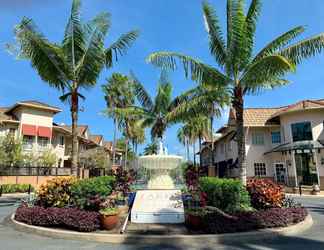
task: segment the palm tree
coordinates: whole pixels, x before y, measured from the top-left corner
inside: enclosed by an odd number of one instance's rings
[[[109,47],[105,47],[105,38],[110,27],[110,15],[107,13],[101,13],[86,23],[82,23],[80,14],[81,0],[73,0],[71,12],[65,31],[64,37],[62,43],[51,43],[38,29],[32,19],[25,18],[14,28],[20,56],[29,60],[42,79],[51,86],[64,92],[65,93],[61,99],[66,100],[70,99],[70,104],[72,123],[72,174],[77,176],[78,154],[77,125],[78,119],[80,89],[88,89],[94,86],[101,71],[105,65],[108,69],[113,66],[114,59],[117,61],[120,55],[123,55],[127,49],[138,36],[138,31],[132,31],[122,35],[116,42],[112,43]]]
[[[122,117],[126,117],[129,119],[134,119],[141,120],[142,125],[144,128],[151,127],[151,136],[153,140],[157,138],[162,140],[164,134],[168,126],[172,121],[167,118],[168,114],[176,104],[172,98],[172,86],[167,77],[166,73],[162,71],[159,81],[158,86],[157,93],[154,99],[150,97],[144,87],[132,73],[134,93],[138,100],[140,104],[139,106],[132,106],[124,108],[116,109],[116,113]]]
[[[189,153],[189,139],[187,134],[186,133],[185,129],[182,127],[178,129],[177,134],[178,141],[186,147],[186,158],[188,162],[190,158]]]
[[[240,168],[240,178],[245,186],[246,183],[246,164],[245,141],[243,121],[244,96],[248,94],[255,94],[266,89],[270,89],[284,85],[289,82],[283,78],[290,72],[294,72],[296,67],[302,60],[310,57],[323,50],[324,44],[324,35],[321,34],[292,44],[292,41],[304,32],[305,28],[301,26],[292,29],[278,37],[265,46],[260,52],[254,54],[254,46],[256,25],[261,9],[261,0],[253,0],[245,13],[245,0],[227,0],[227,35],[225,40],[217,15],[215,11],[210,4],[204,1],[202,6],[206,29],[209,36],[209,49],[216,62],[217,66],[212,66],[192,57],[173,52],[159,52],[151,54],[147,60],[158,67],[176,69],[178,63],[177,59],[182,63],[186,77],[190,77],[198,83],[203,83],[212,86],[227,86],[232,96],[232,105],[235,111],[236,121],[236,136],[238,151],[238,164]]]
[[[158,154],[158,142],[157,144],[156,140],[154,140],[144,148],[144,155],[151,155]]]
[[[214,137],[213,129],[214,117],[221,117],[221,112],[224,108],[224,107],[230,103],[230,99],[229,97],[227,88],[223,87],[211,87],[205,84],[201,84],[196,87],[185,92],[176,98],[176,105],[168,115],[169,119],[170,119],[182,122],[187,122],[193,119],[201,119],[205,117],[209,117],[210,123],[208,126],[209,128],[209,135],[204,137],[212,142]],[[214,162],[214,143],[211,143],[211,149],[210,166],[213,166]],[[200,145],[201,148],[201,142]]]
[[[102,85],[102,90],[104,93],[104,97],[106,102],[107,108],[106,112],[104,112],[107,116],[112,118],[114,123],[113,144],[113,164],[115,164],[116,154],[116,136],[118,127],[123,129],[122,126],[126,124],[123,122],[123,118],[118,116],[115,111],[116,108],[124,108],[128,106],[133,104],[134,100],[133,93],[133,89],[130,87],[131,83],[128,76],[118,73],[113,73],[106,81],[108,82],[104,85]]]
[[[145,141],[145,131],[142,125],[142,121],[140,120],[133,120],[131,121],[130,130],[130,138],[135,155],[137,154],[138,143],[139,144],[143,144]]]

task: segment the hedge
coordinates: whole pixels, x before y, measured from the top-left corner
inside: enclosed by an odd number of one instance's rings
[[[84,211],[78,209],[72,208],[57,208],[53,207],[49,208],[39,207],[41,206],[29,207],[23,205],[16,210],[15,217],[16,220],[30,225],[49,227],[56,227],[78,231],[83,232],[91,232],[100,229],[100,216],[98,212],[94,212]]]
[[[103,177],[98,177],[81,180],[74,183],[71,187],[71,195],[73,204],[80,209],[95,211],[99,211],[99,205],[102,201],[104,199],[109,195],[110,195],[113,190],[115,186],[115,178],[112,176],[101,176]]]
[[[286,227],[300,222],[304,220],[308,214],[306,208],[269,208],[271,209],[256,211],[244,212],[235,214],[232,216],[225,216],[218,212],[208,212],[204,214],[203,219],[203,231],[207,233],[228,233],[241,232],[262,229],[267,228]]]
[[[249,210],[251,207],[249,194],[248,193],[239,180],[218,178],[214,177],[203,177],[199,179],[200,188],[202,192],[206,193],[207,201],[207,205],[210,206],[216,207],[227,213],[232,213],[243,210]]]
[[[29,187],[30,187],[30,191],[33,192],[35,190],[34,187],[28,184],[4,184],[0,185],[0,190],[2,187],[2,193],[25,193],[29,191]]]

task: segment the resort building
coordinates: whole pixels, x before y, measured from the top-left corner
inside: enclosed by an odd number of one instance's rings
[[[54,116],[61,111],[59,108],[36,101],[21,101],[8,108],[0,108],[0,136],[4,136],[9,133],[22,140],[23,152],[27,154],[39,155],[43,152],[48,150],[55,153],[57,160],[56,167],[71,167],[72,133],[71,126],[61,125],[54,122]],[[112,149],[104,146],[104,139],[102,135],[91,135],[87,125],[79,125],[78,130],[79,154],[93,148],[101,148],[107,152],[107,160],[111,159]]]
[[[324,187],[324,100],[305,100],[286,106],[274,108],[248,108],[244,110],[244,127],[246,142],[247,174],[248,178],[260,177],[273,179],[278,182],[291,187],[296,187],[300,184],[305,185],[319,184],[322,190]],[[207,143],[201,151],[202,167],[208,167],[208,173],[210,176],[229,177],[237,177],[239,173],[237,161],[237,147],[235,139],[235,112],[230,110],[228,124],[216,131],[221,134],[214,142],[213,158],[211,152],[211,143]],[[213,160],[213,167],[210,166]]]

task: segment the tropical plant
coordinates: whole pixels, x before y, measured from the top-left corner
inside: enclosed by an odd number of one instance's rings
[[[134,93],[140,105],[135,107],[135,105],[125,108],[115,110],[122,117],[128,117],[129,119],[140,120],[143,128],[150,127],[152,140],[159,138],[161,141],[167,128],[172,122],[168,117],[169,112],[175,107],[177,103],[177,99],[172,100],[172,86],[168,77],[166,71],[162,71],[158,84],[157,91],[155,98],[150,97],[148,93],[140,81],[136,77],[133,73],[132,78]]]
[[[125,53],[127,49],[138,36],[138,31],[132,31],[122,35],[117,41],[113,43],[107,48],[105,48],[105,38],[110,27],[110,15],[104,12],[98,15],[91,20],[85,23],[81,22],[80,8],[81,4],[81,0],[73,0],[71,12],[65,31],[64,37],[62,43],[52,43],[40,32],[32,19],[28,18],[23,18],[21,22],[15,26],[15,34],[18,45],[19,57],[30,60],[32,65],[36,70],[42,79],[52,87],[62,91],[64,94],[59,98],[63,101],[69,102],[71,110],[72,126],[72,173],[77,176],[78,151],[77,128],[79,105],[79,99],[85,97],[79,93],[81,89],[88,89],[94,86],[100,73],[104,66],[108,68],[112,67],[114,59],[117,61],[121,55]]]
[[[126,167],[128,160],[128,155],[129,139],[133,136],[132,131],[132,126],[135,120],[128,116],[123,116],[116,110],[129,108],[131,106],[135,104],[134,88],[132,80],[128,76],[118,73],[113,73],[111,77],[107,79],[107,84],[102,86],[103,90],[105,94],[105,98],[107,105],[107,109],[105,113],[110,117],[114,119],[115,129],[117,128],[122,131],[122,133],[125,138],[125,163],[124,167]],[[116,144],[116,132],[114,138],[114,144]],[[114,149],[114,154],[116,154],[115,151]],[[113,147],[116,148],[116,145]]]
[[[109,117],[113,119],[114,124],[113,147],[113,164],[115,164],[116,158],[117,129],[122,127],[127,122],[123,122],[123,117],[118,116],[118,115],[115,111],[116,108],[124,108],[134,104],[133,90],[128,76],[118,73],[114,73],[106,80],[106,84],[101,86],[104,93],[104,97],[106,102],[107,108],[105,114]]]
[[[99,148],[94,148],[84,151],[79,154],[79,160],[81,165],[86,168],[91,169],[89,168],[94,168],[109,169],[111,166],[111,162],[108,155],[106,150],[101,147],[97,147]]]
[[[154,155],[158,154],[158,144],[156,140],[153,140],[151,143],[147,144],[145,148],[144,149],[143,154],[146,155],[152,155],[156,154]]]
[[[288,81],[284,79],[285,75],[290,72],[294,72],[296,67],[302,60],[310,57],[323,50],[324,44],[324,35],[321,34],[292,44],[292,41],[304,32],[305,28],[301,26],[292,29],[273,40],[254,56],[255,31],[258,18],[260,14],[261,6],[261,0],[252,0],[246,14],[245,11],[245,0],[227,0],[227,39],[225,39],[220,25],[219,20],[214,9],[209,3],[205,1],[202,6],[206,29],[209,36],[209,49],[216,62],[217,67],[214,67],[199,60],[176,52],[159,52],[151,54],[148,58],[148,61],[159,67],[173,69],[177,68],[178,60],[183,66],[186,75],[200,84],[205,84],[212,87],[226,86],[232,97],[232,106],[235,111],[236,121],[236,137],[238,149],[238,163],[240,170],[240,178],[245,186],[246,184],[246,164],[245,141],[243,121],[244,96],[248,94],[256,94],[263,90],[270,89],[288,84]]]

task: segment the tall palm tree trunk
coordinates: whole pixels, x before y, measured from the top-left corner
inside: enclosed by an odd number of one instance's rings
[[[202,146],[202,138],[200,134],[198,140],[199,138],[199,165],[200,169],[202,165],[202,158],[201,154]]]
[[[117,126],[117,122],[115,117],[114,119],[114,125],[113,140],[113,165],[117,164],[116,163],[116,140]]]
[[[211,148],[211,153],[210,162],[210,166],[213,167],[214,163],[214,149],[213,134],[213,113],[210,117],[210,132]]]
[[[246,186],[247,181],[246,170],[247,165],[246,161],[245,142],[244,126],[243,121],[243,113],[244,107],[243,92],[241,88],[235,88],[234,93],[233,107],[235,111],[236,119],[236,135],[238,151],[238,160],[240,179],[243,185]]]
[[[78,142],[77,133],[78,113],[78,96],[76,91],[73,91],[72,95],[71,108],[72,128],[72,154],[71,159],[72,157],[71,166],[71,173],[73,176],[77,176],[78,174]]]
[[[124,165],[124,169],[128,168],[127,167],[128,155],[128,138],[126,138],[125,141],[125,154]]]
[[[188,162],[190,158],[189,145],[189,141],[187,138],[185,139],[186,145],[187,156],[187,160]]]
[[[195,144],[197,143],[193,142],[193,155],[194,165],[196,168],[196,155]]]

